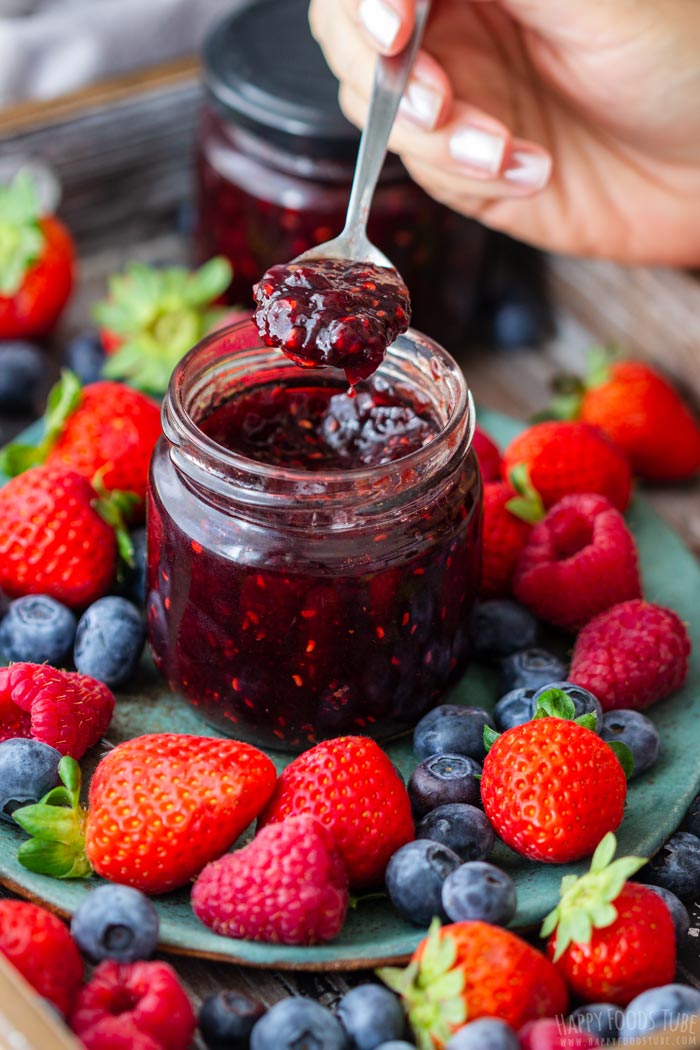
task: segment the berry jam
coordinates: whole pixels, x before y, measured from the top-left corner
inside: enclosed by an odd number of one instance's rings
[[[320,739],[352,732],[385,739],[411,727],[464,671],[471,651],[470,616],[479,586],[481,487],[473,452],[469,448],[469,411],[462,377],[446,373],[441,385],[430,371],[424,337],[410,335],[392,347],[379,374],[352,397],[324,371],[302,372],[275,351],[260,347],[225,358],[210,353],[209,367],[193,367],[213,345],[204,343],[178,365],[164,409],[164,434],[153,458],[149,499],[148,629],[155,660],[173,689],[186,697],[207,722],[223,732],[261,746],[301,751]]]
[[[350,384],[365,379],[379,367],[390,344],[409,327],[410,301],[407,287],[396,270],[348,260],[320,259],[306,263],[290,263],[272,267],[264,274],[256,288],[256,319],[260,336],[266,344],[281,348],[288,357],[303,367],[332,366],[344,370]]]

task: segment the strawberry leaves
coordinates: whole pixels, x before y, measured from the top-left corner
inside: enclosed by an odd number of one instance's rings
[[[24,867],[33,872],[59,878],[86,878],[92,873],[92,868],[84,852],[84,837],[87,812],[80,803],[81,772],[78,763],[69,756],[64,756],[58,767],[61,785],[52,789],[37,803],[14,810],[13,819],[32,837],[21,845],[18,852],[18,860]]]
[[[509,480],[517,495],[508,501],[505,508],[515,516],[527,523],[533,525],[545,518],[546,512],[542,499],[532,484],[526,464],[520,463],[510,471]]]
[[[28,172],[20,170],[11,183],[0,186],[0,295],[10,297],[16,294],[22,286],[26,272],[40,257],[44,247],[45,239],[40,223],[40,206],[34,183]]]

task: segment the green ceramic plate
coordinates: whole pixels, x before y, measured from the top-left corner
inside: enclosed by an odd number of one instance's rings
[[[215,935],[200,924],[191,911],[186,890],[158,899],[163,950],[264,967],[309,970],[364,968],[402,959],[411,953],[425,932],[401,920],[386,901],[364,902],[350,913],[341,936],[331,945],[307,948],[282,947],[227,939]],[[679,823],[689,803],[700,787],[700,751],[695,742],[695,729],[700,718],[700,661],[696,645],[686,688],[650,712],[662,735],[663,751],[657,767],[630,785],[628,810],[618,835],[621,851],[650,857]],[[680,540],[641,499],[636,499],[628,516],[639,545],[647,597],[673,608],[689,623],[693,639],[700,637],[700,568]],[[214,735],[185,704],[167,692],[150,663],[145,659],[138,691],[120,696],[109,738],[112,743],[147,732],[174,731]],[[28,872],[16,862],[16,852],[23,833],[3,823],[0,827],[0,879],[9,887],[66,915],[73,912],[93,883],[89,881],[62,882]],[[521,928],[536,925],[555,903],[562,874],[582,868],[551,866],[525,862],[500,846],[494,858],[509,869],[517,882],[519,907],[514,926]],[[484,667],[474,667],[454,690],[451,700],[491,708],[498,697],[496,678]],[[520,425],[499,415],[483,412],[479,419],[503,445],[518,431]],[[415,762],[409,738],[393,743],[387,750],[405,774],[410,772]],[[274,759],[281,769],[289,758],[275,753]]]

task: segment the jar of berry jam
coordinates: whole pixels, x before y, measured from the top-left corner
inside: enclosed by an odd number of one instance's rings
[[[338,86],[308,28],[308,0],[238,0],[233,10],[213,29],[204,46],[202,63],[206,97],[198,132],[196,253],[200,262],[218,253],[230,259],[235,274],[227,296],[233,304],[249,304],[253,285],[271,265],[283,262],[338,234],[343,227],[360,133],[344,119],[337,101]],[[396,157],[389,157],[380,178],[369,221],[369,236],[394,263],[411,290],[414,322],[444,342],[463,341],[475,296],[484,235],[482,227],[437,204],[413,183]]]
[[[261,346],[254,325],[246,320],[208,338],[186,356],[174,372],[163,409],[164,433],[152,461],[148,511],[148,629],[155,660],[170,684],[218,730],[261,746],[300,751],[322,738],[355,732],[386,739],[412,726],[464,671],[470,655],[470,615],[479,586],[482,491],[473,449],[474,410],[463,375],[451,357],[430,339],[411,330],[395,342],[376,375],[349,394],[341,374],[328,369],[301,369],[273,348]]]

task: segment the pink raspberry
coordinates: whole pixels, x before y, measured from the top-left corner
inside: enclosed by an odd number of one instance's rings
[[[553,1018],[547,1018],[528,1022],[518,1033],[521,1050],[586,1050],[601,1046],[599,1040],[591,1034],[566,1025],[563,1021]]]
[[[16,737],[32,738],[52,746],[65,755],[70,755],[77,760],[106,733],[114,708],[114,696],[106,685],[90,677],[74,672],[67,672],[42,664],[16,663],[0,670],[0,740]]]
[[[542,619],[573,631],[577,630],[599,613],[619,603],[642,595],[635,541],[620,514],[605,497],[594,494],[574,494],[562,498],[532,530],[519,557],[514,576],[514,592],[516,597]]]
[[[331,940],[341,931],[348,904],[348,876],[332,834],[311,816],[294,816],[263,828],[249,844],[207,865],[198,877],[192,892],[193,909],[200,920],[220,934],[230,937],[276,943],[303,945]]]

